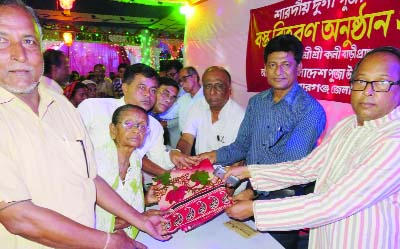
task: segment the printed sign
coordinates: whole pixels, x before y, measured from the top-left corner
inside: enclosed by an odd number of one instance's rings
[[[283,34],[292,34],[301,40],[304,46],[303,68],[299,73],[299,83],[305,90],[318,99],[332,100],[342,102],[350,102],[350,92],[349,81],[355,64],[371,49],[381,46],[391,46],[400,47],[400,1],[395,0],[287,0],[268,6],[251,10],[247,50],[246,76],[247,82],[247,91],[252,92],[263,91],[269,87],[265,76],[264,61],[263,57],[266,44],[274,37]]]

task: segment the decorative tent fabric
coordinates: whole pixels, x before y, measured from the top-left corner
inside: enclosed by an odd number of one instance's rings
[[[97,43],[81,42],[75,41],[71,47],[66,46],[63,42],[51,42],[47,41],[43,43],[46,50],[50,48],[63,51],[65,55],[69,56],[70,64],[70,71],[76,70],[82,75],[87,75],[89,71],[93,71],[94,65],[101,63],[106,67],[106,74],[108,75],[109,72],[116,72],[119,64],[124,63],[130,64],[130,62],[127,53],[123,47],[115,44],[105,44]]]

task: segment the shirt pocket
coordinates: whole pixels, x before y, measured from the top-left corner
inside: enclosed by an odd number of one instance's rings
[[[89,178],[89,167],[86,152],[87,154],[86,149],[83,140],[78,140],[74,141],[64,141],[64,146],[65,156],[64,160],[68,160],[71,161],[71,165],[73,172],[74,172],[80,176],[85,178]]]

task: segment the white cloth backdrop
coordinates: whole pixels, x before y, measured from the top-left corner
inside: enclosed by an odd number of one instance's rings
[[[202,74],[207,67],[214,65],[224,66],[231,74],[232,78],[233,97],[241,106],[246,107],[249,98],[256,93],[247,93],[245,72],[246,66],[246,54],[248,30],[250,14],[249,10],[280,2],[277,0],[208,0],[194,7],[195,10],[193,16],[187,20],[186,25],[184,63],[185,66],[194,66]],[[331,101],[320,101],[327,113],[328,117],[327,130],[330,130],[335,123],[344,117],[352,113],[350,105]]]

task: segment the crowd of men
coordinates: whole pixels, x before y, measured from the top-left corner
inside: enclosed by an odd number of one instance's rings
[[[69,77],[68,59],[61,51],[49,50],[42,53],[41,28],[33,10],[18,0],[8,0],[0,2],[0,167],[0,249],[59,248],[147,248],[143,244],[129,237],[120,229],[108,232],[95,230],[95,205],[160,241],[172,238],[163,229],[164,218],[158,213],[144,214],[126,203],[102,177],[97,174],[95,156],[105,144],[110,143],[109,127],[114,111],[127,104],[138,106],[148,113],[147,132],[143,145],[135,151],[142,161],[142,170],[152,175],[159,175],[176,168],[189,168],[205,158],[227,167],[225,178],[233,174],[242,180],[245,189],[232,196],[234,204],[226,210],[228,215],[239,220],[253,218],[259,231],[267,231],[286,248],[299,248],[299,229],[310,229],[309,248],[400,248],[400,181],[400,165],[400,50],[393,47],[381,47],[371,51],[356,65],[351,78],[351,103],[355,114],[341,121],[317,147],[317,142],[325,128],[326,114],[321,105],[298,85],[297,75],[302,68],[303,44],[294,35],[281,35],[270,40],[264,50],[265,73],[271,88],[252,97],[245,110],[231,98],[232,80],[227,68],[211,65],[201,76],[194,67],[170,63],[161,73],[144,64],[121,64],[118,68],[118,75],[113,81],[105,76],[105,67],[101,64],[94,65],[92,77],[76,80],[79,76]]]

